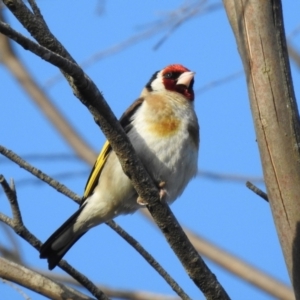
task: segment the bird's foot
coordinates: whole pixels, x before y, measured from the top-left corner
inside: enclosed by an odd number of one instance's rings
[[[159,190],[159,194],[161,202],[165,197],[167,194],[166,188],[165,190],[164,188],[166,184],[166,182],[162,181],[158,184]]]
[[[163,187],[164,187],[166,183],[162,181],[158,184],[159,190],[159,195],[161,202],[165,196],[166,196],[167,192]],[[137,203],[142,206],[144,206],[148,205],[148,202],[143,199],[139,196],[137,199]]]
[[[148,202],[144,201],[144,199],[139,196],[137,199],[137,203],[142,206],[144,206],[148,205]]]

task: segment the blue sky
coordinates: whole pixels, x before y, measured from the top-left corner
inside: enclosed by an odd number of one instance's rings
[[[242,66],[233,34],[229,25],[224,9],[220,8],[210,13],[196,17],[186,22],[169,36],[167,40],[154,52],[154,47],[169,30],[164,30],[125,49],[96,62],[85,70],[102,92],[117,117],[136,99],[153,73],[171,63],[180,63],[196,72],[195,91],[211,82],[242,70]],[[189,185],[185,192],[172,206],[172,210],[181,223],[221,247],[288,284],[289,280],[268,204],[247,189],[243,183],[216,181],[203,177],[197,177]],[[99,11],[102,1],[64,1],[37,1],[51,30],[79,63],[85,61],[93,55],[149,28],[156,22],[181,5],[183,1],[103,1],[103,10]],[[242,74],[234,80],[196,95],[195,106],[201,129],[201,142],[198,170],[262,177],[260,161],[249,104],[245,78]],[[69,252],[65,257],[67,261],[94,281],[115,287],[173,294],[172,290],[141,257],[105,224],[87,233]],[[14,80],[4,67],[0,65],[1,110],[0,115],[0,143],[23,157],[29,154],[73,154],[72,150]],[[34,181],[32,176],[0,156],[0,171],[7,179],[14,178],[25,224],[42,242],[76,210],[78,206],[46,185]],[[58,74],[57,69],[16,45],[16,51],[32,75],[63,114],[95,151],[100,151],[105,139],[88,111],[73,95],[67,83],[62,78],[49,88],[45,83]],[[115,220],[144,246],[178,282],[193,299],[203,299],[202,295],[189,278],[157,228],[138,213],[120,217]],[[78,194],[82,194],[90,168],[86,163],[75,159],[51,160],[31,159],[31,163],[46,173],[58,179]],[[232,298],[265,300],[273,298],[232,275],[206,259],[209,266]],[[299,3],[295,1],[284,1],[285,28],[288,36],[299,24]],[[18,238],[26,263],[37,268],[47,269],[46,260],[40,260],[37,251]],[[21,299],[20,295],[8,285],[0,283],[0,293],[4,299]],[[299,95],[299,72],[292,61],[291,65],[296,95]],[[5,10],[5,15],[14,28],[29,36],[9,12]],[[4,194],[0,190],[1,212],[11,214]],[[0,242],[9,245],[6,235],[0,229]],[[74,176],[60,178],[59,173],[72,172]],[[300,40],[297,34],[292,43],[299,48]],[[25,290],[34,300],[44,298]],[[55,272],[62,272],[56,267]]]

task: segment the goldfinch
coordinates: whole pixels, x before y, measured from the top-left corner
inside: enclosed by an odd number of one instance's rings
[[[137,154],[141,160],[147,171],[159,188],[162,200],[171,203],[180,196],[190,180],[196,175],[197,171],[199,140],[199,127],[197,117],[194,110],[194,73],[182,65],[174,64],[166,67],[160,71],[155,72],[143,90],[140,96],[125,112],[119,120],[128,136]],[[110,220],[122,214],[132,213],[147,203],[139,198],[128,177],[124,174],[119,161],[107,140],[98,157],[89,177],[86,185],[82,203],[79,209],[59,228],[54,232],[42,246],[40,252],[40,258],[47,258],[50,271],[54,268],[74,243],[90,229],[95,226]]]

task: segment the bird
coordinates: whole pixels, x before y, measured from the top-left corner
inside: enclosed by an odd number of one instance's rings
[[[194,107],[194,93],[193,89],[195,73],[180,64],[172,64],[154,73],[142,91],[139,98],[124,112],[119,121],[149,175],[158,188],[161,201],[166,201],[169,205],[180,196],[192,178],[196,176],[198,168],[199,132],[199,126]],[[133,213],[148,203],[140,198],[132,185],[130,180],[124,173],[118,159],[109,142],[106,141],[94,165],[86,184],[81,204],[78,210],[49,237],[40,249],[40,258],[48,259],[48,267],[51,271],[59,262],[66,253],[87,231],[120,215]]]

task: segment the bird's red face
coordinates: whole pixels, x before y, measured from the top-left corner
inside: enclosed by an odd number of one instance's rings
[[[166,89],[171,91],[175,91],[182,94],[190,100],[193,101],[194,99],[194,93],[193,89],[194,79],[194,73],[190,71],[190,70],[183,66],[178,64],[174,64],[169,66],[164,69],[162,75],[163,79],[163,83]]]
[[[167,90],[177,92],[183,95],[192,102],[194,99],[194,93],[193,89],[194,79],[194,73],[185,67],[179,64],[174,64],[168,66],[162,70],[154,74],[146,86],[149,91],[154,91]]]

